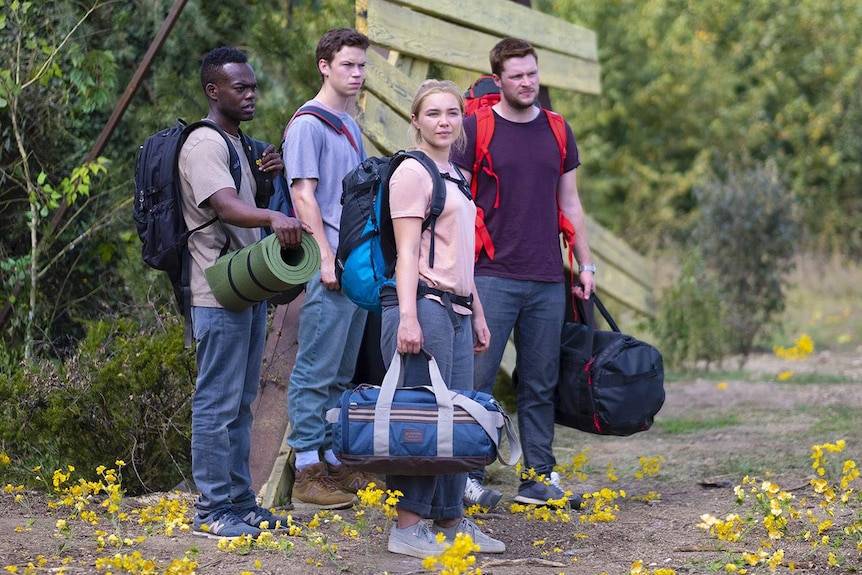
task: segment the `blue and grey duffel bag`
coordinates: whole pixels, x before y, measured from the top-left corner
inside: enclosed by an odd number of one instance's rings
[[[381,386],[363,385],[343,393],[338,406],[327,411],[327,421],[332,422],[333,450],[342,462],[352,467],[370,472],[403,475],[431,475],[461,472],[480,469],[498,459],[505,465],[513,465],[520,458],[521,448],[508,415],[490,394],[480,392],[448,390],[434,358],[426,354],[432,386],[400,387],[402,360],[400,354],[396,353]],[[504,429],[511,449],[507,460],[498,451]]]

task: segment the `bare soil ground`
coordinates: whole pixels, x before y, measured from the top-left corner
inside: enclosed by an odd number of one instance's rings
[[[811,445],[846,439],[847,448],[834,458],[862,460],[862,357],[859,349],[843,353],[820,353],[792,363],[771,355],[755,356],[734,376],[689,378],[666,382],[667,400],[652,430],[625,438],[603,438],[559,427],[555,446],[559,464],[571,467],[573,458],[586,455],[585,478],[570,477],[567,486],[581,493],[605,488],[627,491],[612,522],[581,522],[592,515],[589,511],[572,512],[570,522],[531,520],[501,504],[491,513],[477,516],[485,530],[508,544],[503,555],[478,555],[475,566],[487,574],[628,574],[636,560],[651,572],[664,568],[683,573],[723,572],[724,566],[746,552],[755,552],[765,539],[765,531],[753,528],[738,542],[719,541],[697,526],[703,513],[723,518],[728,512],[750,517],[751,507],[738,507],[732,488],[746,475],[768,478],[794,495],[796,507],[803,510],[816,507],[808,481],[812,478]],[[69,537],[60,536],[55,523],[69,516],[69,508],[49,509],[45,495],[30,492],[22,503],[9,494],[0,494],[0,568],[25,573],[29,562],[36,566],[32,572],[98,573],[96,558],[135,553],[154,562],[152,571],[112,568],[111,572],[166,573],[171,561],[189,555],[196,563],[195,571],[202,574],[373,573],[409,574],[423,572],[420,560],[388,554],[386,547],[387,525],[381,515],[370,514],[370,524],[354,540],[343,533],[345,526],[357,526],[356,511],[341,511],[342,522],[324,517],[314,536],[277,535],[275,539],[294,543],[290,551],[252,549],[246,553],[221,550],[217,541],[202,539],[177,531],[171,536],[149,530],[131,521],[112,526],[105,518],[96,526],[75,520]],[[859,572],[862,568],[862,553],[855,544],[836,544],[842,534],[833,528],[831,533],[837,566],[829,565],[828,553],[812,548],[812,543],[789,537],[772,543],[786,553],[777,573],[788,573],[791,560],[797,572],[811,574]],[[121,549],[96,550],[95,531],[99,529],[126,537],[147,536],[143,541]],[[489,480],[510,499],[516,492],[515,471],[495,465],[489,469]],[[637,480],[640,457],[663,458],[658,473]],[[836,525],[862,521],[859,499],[835,518]],[[292,512],[294,521],[308,525],[315,511],[300,507]],[[154,504],[152,499],[124,502],[131,508]],[[777,374],[792,369],[796,375],[779,383]],[[770,573],[768,566],[748,567],[748,573]],[[320,550],[323,541],[338,547],[326,554]],[[650,491],[661,495],[660,500],[642,500]]]

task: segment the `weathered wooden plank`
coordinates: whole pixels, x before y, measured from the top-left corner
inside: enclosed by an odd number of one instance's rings
[[[440,62],[462,68],[486,73],[491,71],[487,55],[500,37],[459,26],[384,0],[370,0],[367,13],[367,32],[373,43],[417,58]],[[574,57],[540,48],[536,50],[541,64],[541,80],[544,85],[593,94],[600,94],[600,68],[597,62]]]
[[[435,0],[431,3],[427,0],[392,0],[392,2],[466,27],[485,32],[499,38],[513,35],[528,41],[534,46],[591,61],[598,61],[596,32],[529,8],[518,3],[507,0]]]
[[[358,119],[362,128],[363,133],[375,146],[379,150],[386,154],[391,154],[398,150],[407,148],[411,146],[407,132],[408,124],[405,118],[377,98],[370,90],[364,92],[360,99],[360,107],[362,111]]]
[[[376,146],[376,144],[369,139],[363,134],[363,145],[366,152],[367,156],[382,156],[386,153],[382,151]]]
[[[365,91],[370,91],[384,103],[392,108],[402,116],[403,121],[407,121],[413,98],[419,85],[424,77],[417,80],[406,75],[390,63],[383,56],[370,49],[367,54],[365,84]]]
[[[397,69],[413,80],[418,84],[428,77],[430,66],[430,62],[427,60],[414,58],[401,54],[397,51],[390,51],[387,61]]]
[[[633,249],[623,240],[608,231],[587,215],[586,224],[589,241],[591,247],[595,245],[600,257],[610,262],[625,262],[625,270],[633,276],[647,278],[642,282],[646,285],[652,283],[652,266],[641,254]]]

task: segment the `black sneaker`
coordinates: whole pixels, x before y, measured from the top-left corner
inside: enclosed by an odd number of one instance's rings
[[[513,500],[519,503],[546,506],[565,507],[567,505],[573,509],[580,509],[584,499],[581,496],[572,494],[567,496],[559,484],[560,478],[558,472],[552,472],[549,479],[543,482],[531,480],[523,481],[519,488],[518,494]]]
[[[469,507],[476,505],[490,510],[499,502],[503,494],[499,491],[485,487],[478,480],[468,477],[465,488],[463,499],[465,506]]]

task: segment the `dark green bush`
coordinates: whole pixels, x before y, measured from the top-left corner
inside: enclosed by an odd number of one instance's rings
[[[117,458],[126,461],[125,487],[130,494],[170,489],[190,473],[190,408],[196,373],[194,353],[183,346],[183,327],[180,319],[168,316],[159,327],[142,330],[129,320],[113,318],[89,323],[86,337],[72,356],[62,364],[43,362],[21,369],[10,378],[0,383],[0,402],[6,407],[0,417],[0,447],[22,468],[42,465],[43,469],[71,465],[89,471],[100,465],[112,466]]]
[[[658,346],[667,365],[674,368],[692,368],[699,360],[705,362],[707,370],[711,363],[721,361],[730,351],[730,331],[725,324],[725,310],[718,285],[706,268],[699,249],[695,248],[683,264],[680,274],[673,286],[663,295],[653,325],[653,330],[658,338]]]
[[[768,161],[744,167],[731,162],[723,180],[715,178],[695,191],[701,214],[694,231],[695,244],[700,248],[707,267],[717,283],[724,304],[725,322],[732,332],[733,352],[742,354],[743,361],[754,349],[757,337],[772,328],[785,307],[784,281],[792,269],[800,235],[800,226],[795,211],[795,198],[783,181],[774,162]]]

